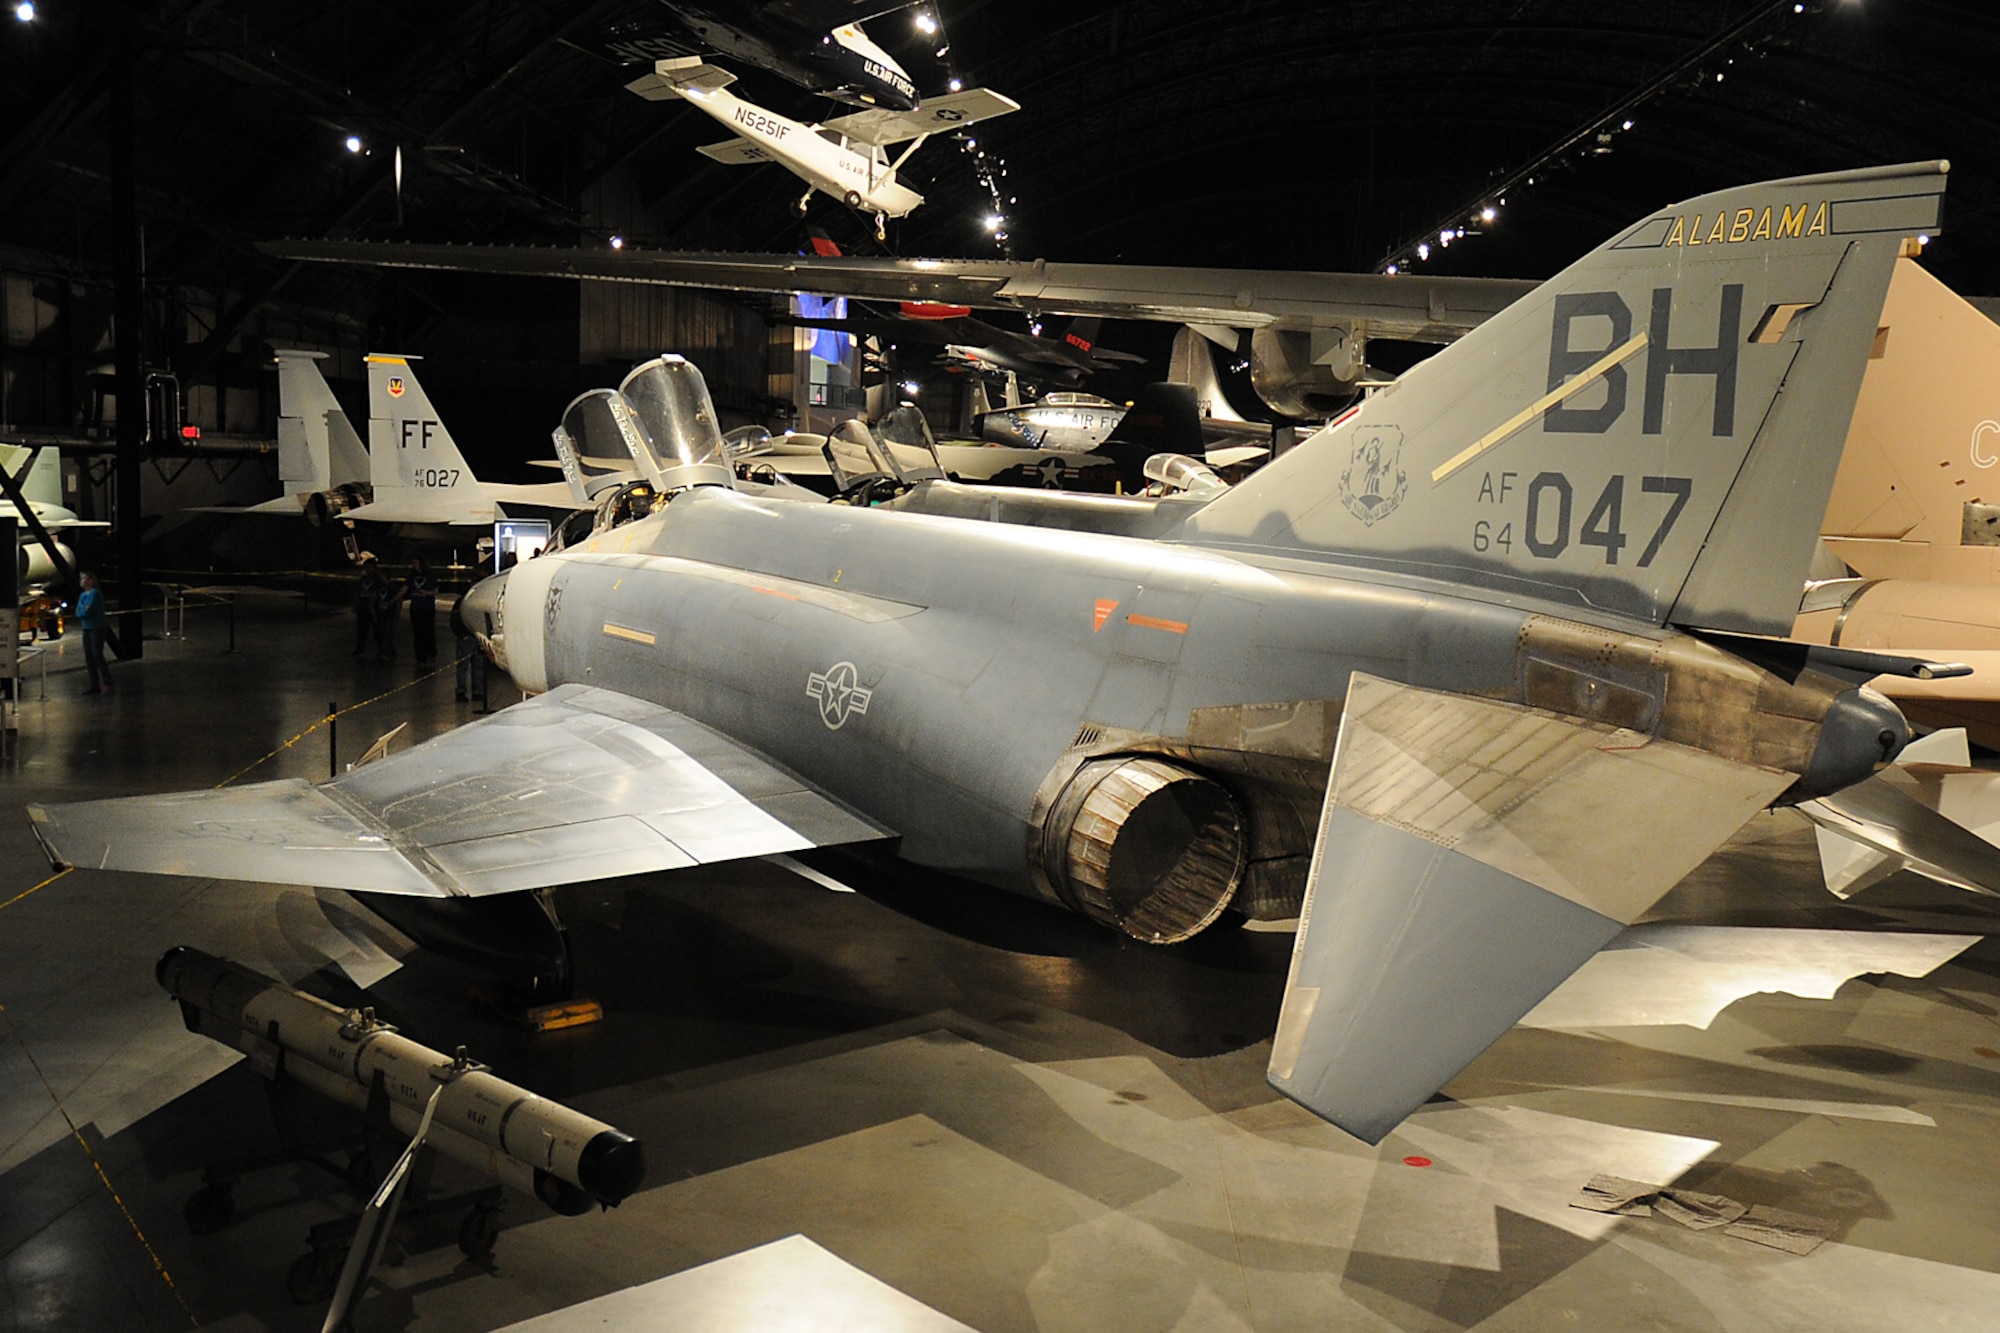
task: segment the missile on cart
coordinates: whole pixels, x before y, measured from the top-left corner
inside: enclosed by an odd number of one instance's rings
[[[266,1077],[283,1076],[362,1112],[368,1108],[372,1086],[380,1081],[391,1124],[401,1133],[414,1135],[434,1088],[444,1085],[426,1142],[446,1156],[539,1198],[559,1213],[576,1216],[593,1205],[616,1206],[639,1186],[645,1173],[641,1143],[604,1123],[496,1077],[461,1055],[455,1059],[407,1039],[366,1011],[343,1009],[236,964],[184,946],[162,955],[155,972],[161,986],[180,1003],[188,1029],[243,1052]]]

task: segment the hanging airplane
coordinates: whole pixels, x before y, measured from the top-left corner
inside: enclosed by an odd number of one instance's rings
[[[1272,409],[1290,416],[1325,418],[1361,393],[1370,376],[1366,344],[1376,337],[1448,344],[1535,288],[1535,282],[1503,279],[1066,263],[1030,260],[748,254],[306,240],[260,243],[268,255],[289,260],[640,283],[777,294],[806,292],[868,300],[1021,312],[1031,317],[1091,315],[1192,325],[1214,333],[1247,331],[1258,393]]]
[[[821,95],[858,106],[910,110],[919,105],[915,84],[903,67],[859,27],[861,22],[910,6],[853,0],[768,0],[764,3],[728,5],[664,3],[656,15],[618,25],[590,45],[617,63],[646,63],[679,57],[721,56],[766,70]]]
[[[1096,531],[968,520],[1000,508],[987,490],[954,521],[924,511],[971,490],[932,480],[885,507],[830,505],[736,484],[697,379],[662,363],[681,429],[658,511],[477,584],[460,610],[532,699],[340,778],[29,808],[52,864],[337,886],[422,905],[439,928],[487,926],[517,950],[563,953],[542,900],[554,884],[885,838],[907,862],[1059,904],[1150,944],[1186,940],[1227,913],[1300,922],[1268,1073],[1277,1089],[1366,1141],[1377,1142],[1760,810],[1842,792],[1895,758],[1911,733],[1895,707],[1856,682],[1888,672],[1949,674],[1962,668],[1773,640],[1790,629],[1896,257],[1908,238],[1937,231],[1946,164],[1920,163],[1745,185],[1655,211],[1235,488],[1152,502],[1014,492],[1024,507],[1105,514]],[[1920,809],[1912,832],[1954,824]]]
[[[627,85],[629,90],[652,101],[682,98],[722,124],[738,138],[698,149],[702,154],[729,166],[776,162],[809,183],[796,208],[803,215],[815,191],[839,198],[851,209],[874,214],[877,240],[886,236],[886,218],[904,216],[923,203],[923,196],[898,182],[898,170],[932,133],[956,130],[1019,109],[1018,104],[987,89],[970,89],[929,100],[918,110],[863,110],[821,124],[805,125],[750,103],[727,90],[735,76],[697,57],[656,61],[653,72]],[[885,149],[907,141],[908,147],[891,161]]]
[[[0,469],[5,469],[11,488],[25,503],[25,509],[11,498],[0,498],[0,518],[13,518],[18,524],[15,585],[22,597],[18,620],[20,632],[56,638],[62,634],[64,604],[58,589],[74,582],[75,555],[57,534],[92,528],[109,528],[109,522],[80,519],[74,510],[62,504],[59,454],[40,446],[0,445]]]

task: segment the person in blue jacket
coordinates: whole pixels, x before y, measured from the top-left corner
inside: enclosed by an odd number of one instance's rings
[[[82,631],[85,661],[90,685],[82,692],[88,695],[108,694],[112,692],[112,683],[104,653],[108,622],[104,599],[93,573],[84,571],[79,578],[80,592],[76,606],[76,615]]]

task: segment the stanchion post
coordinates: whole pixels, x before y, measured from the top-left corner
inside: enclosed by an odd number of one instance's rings
[[[329,755],[330,777],[339,777],[337,753],[337,717],[338,709],[336,701],[329,701],[327,715],[329,738]]]

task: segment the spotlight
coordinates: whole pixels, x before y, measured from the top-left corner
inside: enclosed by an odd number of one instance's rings
[[[1420,261],[1427,260],[1430,256],[1430,246],[1426,243],[1420,243],[1417,247],[1417,256]]]
[[[962,90],[962,81],[956,78],[949,80],[949,90],[954,93]]]
[[[1385,272],[1391,276],[1396,275],[1399,271],[1399,266],[1394,263],[1390,263],[1386,268]]]
[[[1496,219],[1497,215],[1497,211],[1494,206],[1488,205],[1482,209],[1479,216],[1483,222],[1490,223]]]
[[[902,392],[907,397],[916,397],[920,391],[920,386],[918,382],[913,380],[905,380],[901,386]]]
[[[926,11],[918,11],[915,17],[915,25],[918,31],[928,36],[936,34],[937,26],[935,19]]]
[[[997,213],[987,215],[984,220],[984,225],[987,230],[997,232],[1005,220]]]
[[[1928,234],[1919,234],[1917,238],[1917,243],[1920,247],[1927,246],[1931,238]]]
[[[622,250],[625,244],[622,235],[613,235],[609,241],[610,248],[614,250]]]
[[[344,143],[346,150],[352,154],[359,154],[363,148],[363,142],[359,136],[350,134],[345,138]]]
[[[14,15],[19,22],[30,23],[37,18],[37,10],[35,4],[30,0],[23,0],[14,7]]]
[[[1633,129],[1635,122],[1631,119],[1625,119],[1622,123],[1621,128],[1626,131]]]

